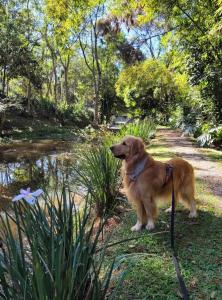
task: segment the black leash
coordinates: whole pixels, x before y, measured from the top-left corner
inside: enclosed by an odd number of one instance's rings
[[[170,230],[171,242],[172,256],[175,269],[179,283],[180,287],[180,290],[182,294],[183,299],[185,300],[189,300],[189,294],[182,276],[178,260],[177,253],[175,249],[175,233],[174,235],[175,229],[175,199],[173,175],[173,167],[169,165],[167,165],[167,169],[168,169],[166,172],[168,177],[170,173],[172,180],[172,201],[171,219],[171,226]]]

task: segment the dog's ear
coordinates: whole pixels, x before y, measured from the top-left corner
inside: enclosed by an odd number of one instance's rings
[[[133,140],[131,147],[131,154],[132,156],[144,153],[144,149],[145,151],[143,140],[141,138],[137,138]]]

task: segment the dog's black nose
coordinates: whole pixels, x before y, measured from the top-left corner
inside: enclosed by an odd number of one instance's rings
[[[111,146],[110,149],[112,152],[114,148],[114,146]]]

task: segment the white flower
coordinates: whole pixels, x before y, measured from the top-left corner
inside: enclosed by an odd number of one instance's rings
[[[43,193],[43,190],[41,189],[39,189],[31,193],[30,190],[30,188],[27,188],[27,190],[22,189],[20,190],[20,194],[14,197],[12,200],[14,202],[18,201],[22,199],[26,200],[26,202],[32,205],[34,205],[35,204],[37,199],[35,198],[39,196]]]

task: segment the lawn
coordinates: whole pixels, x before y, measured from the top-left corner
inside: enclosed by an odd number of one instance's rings
[[[221,231],[222,225],[222,210],[217,208],[218,198],[209,192],[201,181],[196,181],[196,197],[198,204],[198,217],[195,221],[188,218],[188,211],[181,206],[176,213],[176,245],[183,275],[187,286],[189,290],[191,299],[222,299],[222,235]],[[171,256],[170,243],[170,237],[168,232],[157,235],[153,235],[145,230],[139,233],[131,233],[130,228],[136,220],[135,214],[131,209],[126,211],[119,225],[112,233],[112,242],[135,237],[136,239],[111,248],[107,254],[109,258],[115,255],[119,256],[121,263],[119,272],[126,270],[125,279],[115,299],[132,299],[136,300],[149,299],[167,299],[171,300],[180,298],[177,280]],[[147,148],[150,153],[155,153],[155,159],[166,160],[171,158],[173,154],[163,145],[159,144],[151,145]],[[169,231],[169,216],[164,211],[167,206],[160,206],[160,214],[154,232]]]

